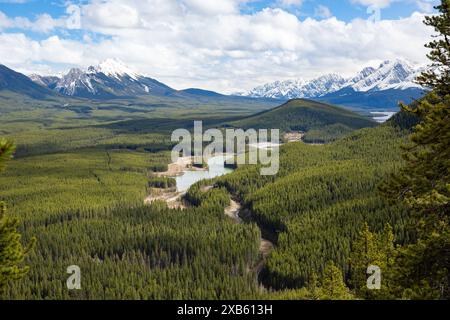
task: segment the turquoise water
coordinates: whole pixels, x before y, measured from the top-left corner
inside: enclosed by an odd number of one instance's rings
[[[211,158],[207,161],[208,165],[208,171],[187,171],[181,176],[175,178],[176,180],[177,191],[182,192],[186,191],[195,183],[202,180],[206,179],[210,179],[227,174],[233,172],[233,169],[225,168],[224,163],[228,156],[216,156]]]

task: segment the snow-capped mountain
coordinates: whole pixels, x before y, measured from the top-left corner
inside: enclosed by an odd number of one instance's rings
[[[125,65],[117,59],[107,59],[99,64],[98,66],[92,66],[88,68],[88,73],[93,74],[97,74],[101,73],[109,77],[115,78],[119,80],[124,77],[128,77],[132,79],[137,81],[140,76],[130,68]]]
[[[412,82],[421,71],[420,68],[415,67],[409,62],[402,60],[396,60],[394,61],[384,61],[377,69],[370,67],[365,68],[353,77],[346,79],[336,74],[331,74],[307,81],[302,79],[282,81],[277,81],[257,87],[244,94],[247,96],[285,99],[302,98],[316,98],[325,96],[341,90],[345,88],[350,88],[357,92],[381,91],[385,90],[394,89],[403,90],[413,88],[420,89],[420,86]]]
[[[379,91],[394,89],[421,88],[412,81],[421,73],[421,68],[415,67],[407,61],[397,60],[395,61],[386,61],[381,64],[378,69],[370,68],[366,68],[355,77],[351,79],[346,83],[345,82],[344,87],[350,87],[359,92],[367,92],[372,90]]]
[[[173,89],[155,80],[139,74],[135,72],[117,59],[107,59],[98,65],[88,67],[86,71],[76,68],[71,69],[67,74],[55,82],[50,80],[50,77],[43,77],[34,75],[29,77],[34,81],[39,84],[43,85],[61,94],[78,97],[91,98],[102,98],[131,97],[150,94],[155,95],[166,95],[175,91]],[[53,76],[51,79],[55,80]]]
[[[172,96],[182,98],[200,98],[235,99],[270,98],[281,100],[286,100],[296,98],[307,98],[352,108],[390,111],[398,108],[398,102],[409,103],[413,100],[423,96],[425,90],[413,81],[422,70],[408,62],[403,60],[386,61],[376,68],[370,67],[365,68],[352,77],[345,78],[337,74],[328,74],[311,80],[295,79],[297,80],[278,81],[260,86],[248,92],[227,96],[196,89],[177,91],[164,84],[136,72],[116,59],[109,59],[96,66],[91,66],[84,70],[78,69],[72,69],[65,75],[61,77],[45,77],[37,75],[29,76],[35,83],[64,95],[93,99],[108,99],[122,97],[131,98],[141,96]]]
[[[309,98],[321,96],[339,90],[346,81],[344,78],[336,74],[330,74],[308,81],[301,79],[282,81],[278,81],[257,87],[246,94],[248,96],[262,98],[290,99],[297,98]]]
[[[32,80],[32,81],[43,86],[48,87],[52,89],[54,89],[57,83],[60,79],[59,77],[53,76],[41,76],[37,74],[33,74],[28,77]]]

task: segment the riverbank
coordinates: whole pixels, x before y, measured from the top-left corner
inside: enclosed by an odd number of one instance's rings
[[[144,200],[145,204],[149,205],[157,201],[162,201],[166,203],[169,208],[184,210],[190,205],[182,199],[188,190],[178,191],[180,180],[184,175],[197,173],[194,171],[207,171],[217,165],[216,161],[210,161],[214,158],[221,157],[222,166],[224,166],[223,160],[228,156],[221,154],[208,159],[208,168],[209,169],[193,167],[193,157],[187,157],[179,158],[176,162],[169,164],[167,172],[159,172],[156,176],[163,177],[177,178],[177,188],[164,189],[152,188],[149,196]],[[260,274],[266,264],[266,260],[270,253],[275,247],[273,242],[263,237],[264,231],[260,228],[261,232],[261,236],[259,244],[259,261],[254,265],[249,267],[249,271],[256,273],[256,278],[260,283],[260,287],[264,287],[260,280]],[[224,210],[224,214],[238,224],[241,224],[252,221],[251,214],[248,210],[243,210],[243,206],[238,199],[230,195],[230,204]],[[209,186],[203,186],[201,190],[207,192],[214,188],[214,184]],[[204,179],[213,178],[213,176],[209,177],[205,175]],[[191,185],[197,181],[193,180]]]
[[[184,209],[187,205],[182,199],[191,185],[200,180],[210,179],[233,171],[231,169],[225,168],[224,161],[229,157],[234,156],[220,153],[206,159],[208,165],[203,167],[198,167],[194,165],[194,157],[179,157],[177,161],[173,162],[168,165],[168,170],[164,172],[156,172],[152,174],[157,177],[170,178],[174,178],[176,181],[176,188],[151,188],[149,194],[144,201],[145,204],[150,204],[156,201],[165,201],[170,208],[177,209]]]

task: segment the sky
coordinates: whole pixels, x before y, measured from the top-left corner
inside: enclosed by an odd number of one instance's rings
[[[109,58],[116,58],[137,72],[161,81],[177,89],[195,87],[227,93],[241,92],[268,82],[297,78],[310,79],[330,72],[349,77],[369,65],[375,67],[384,60],[405,59],[417,65],[427,63],[424,44],[430,41],[433,30],[422,23],[425,15],[433,14],[437,0],[84,0],[80,1],[58,0],[0,0],[0,63],[26,74],[36,73],[46,75],[63,74],[73,67],[86,68]]]

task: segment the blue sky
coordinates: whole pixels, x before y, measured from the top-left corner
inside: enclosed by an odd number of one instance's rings
[[[118,58],[131,67],[166,82],[175,87],[196,86],[227,92],[248,88],[267,81],[292,78],[309,78],[332,72],[349,75],[368,65],[375,66],[383,60],[399,58],[424,64],[426,52],[423,47],[432,32],[421,24],[424,15],[432,13],[437,1],[431,0],[205,0],[87,0],[83,1],[49,0],[0,0],[0,62],[26,73],[36,72],[46,74],[62,73],[73,67],[83,68],[107,58]],[[73,27],[73,18],[77,18],[77,26]]]
[[[248,13],[252,13],[267,7],[282,7],[295,14],[302,19],[309,17],[315,17],[315,10],[319,4],[328,7],[337,18],[344,21],[349,21],[356,18],[366,18],[368,15],[366,11],[367,6],[361,4],[350,0],[306,0],[302,2],[301,6],[294,5],[283,5],[282,2],[274,0],[257,0],[241,6],[242,11]],[[65,9],[68,1],[62,0],[0,0],[0,10],[12,17],[23,16],[31,19],[40,14],[47,13],[55,17],[65,14]],[[393,1],[388,7],[382,8],[382,16],[386,19],[395,19],[408,16],[415,11],[422,10],[422,6],[417,3],[436,5],[437,1],[416,1],[412,0],[410,1]],[[73,3],[86,3],[89,1],[70,1]]]
[[[350,21],[356,18],[367,18],[367,6],[355,1],[345,0],[304,0],[299,8],[294,5],[287,9],[296,14],[299,18],[304,19],[307,17],[316,17],[315,13],[317,6],[322,5],[328,7],[335,17],[344,21]],[[396,1],[398,2],[393,2],[387,7],[382,8],[381,12],[384,19],[396,19],[400,17],[405,17],[410,15],[415,11],[420,10],[420,8],[417,1]],[[280,1],[262,0],[249,5],[249,12],[252,12],[268,6],[280,6]],[[431,5],[437,1],[430,1]],[[421,4],[429,2],[425,1]]]

